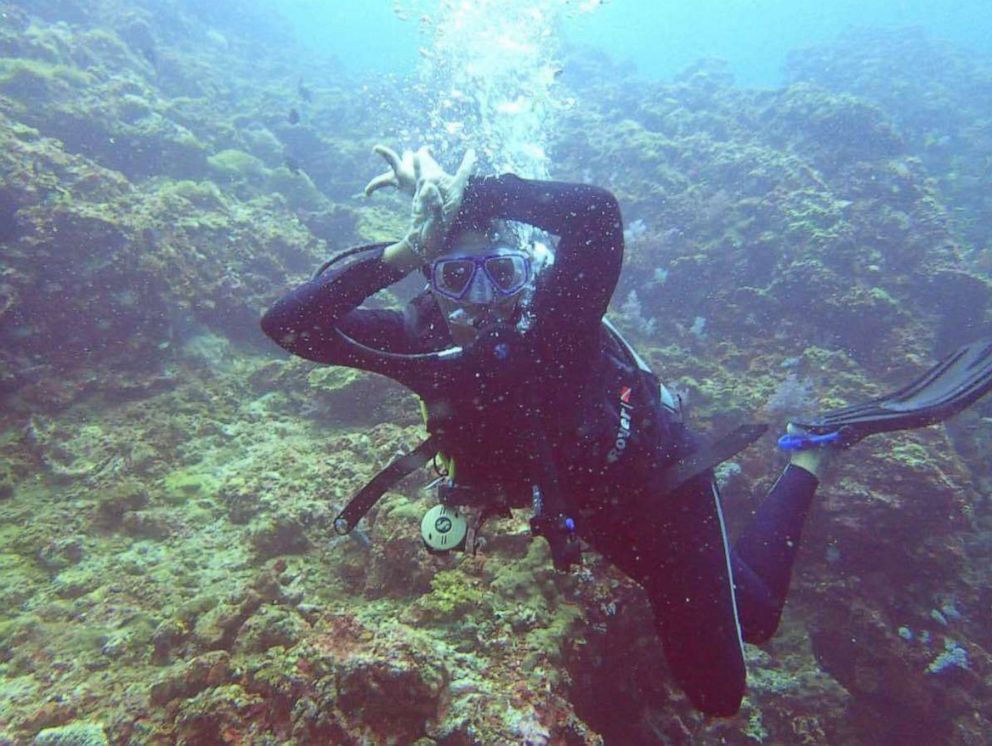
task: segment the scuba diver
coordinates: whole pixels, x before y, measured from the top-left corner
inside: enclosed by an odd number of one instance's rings
[[[685,426],[678,402],[604,317],[620,273],[624,244],[620,208],[612,193],[591,185],[522,179],[514,175],[474,177],[474,155],[469,151],[455,174],[446,174],[426,149],[399,155],[387,147],[375,146],[390,168],[367,185],[366,196],[390,186],[412,197],[412,221],[407,235],[397,242],[358,247],[336,257],[274,305],[261,319],[264,332],[287,351],[318,363],[342,365],[386,375],[414,391],[423,401],[429,438],[416,449],[387,467],[346,506],[334,523],[339,533],[349,533],[386,489],[417,468],[440,460],[439,504],[421,524],[424,542],[434,551],[471,548],[484,519],[516,507],[532,507],[531,532],[547,541],[555,569],[566,571],[580,561],[583,544],[595,550],[639,584],[647,595],[671,672],[697,709],[725,717],[737,713],[746,688],[742,641],[768,641],[778,626],[807,513],[829,456],[871,434],[935,423],[968,406],[992,387],[992,344],[987,340],[961,349],[917,381],[889,396],[791,427],[779,444],[790,451],[789,463],[734,546],[728,542],[712,468],[758,438],[766,426],[742,427],[714,444],[701,445]],[[361,308],[363,301],[420,269],[429,285],[401,311]],[[510,224],[523,224],[558,237],[554,252],[519,238]]]

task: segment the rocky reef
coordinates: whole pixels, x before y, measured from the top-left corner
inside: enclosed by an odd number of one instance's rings
[[[767,646],[747,648],[750,691],[738,717],[711,721],[697,714],[669,678],[645,600],[636,586],[591,554],[573,574],[554,573],[543,542],[531,541],[523,513],[486,524],[487,543],[476,556],[431,557],[419,540],[419,518],[432,502],[427,471],[409,476],[380,502],[356,536],[336,537],[330,524],[336,510],[382,466],[422,437],[418,408],[400,387],[384,379],[287,359],[260,337],[259,311],[338,248],[396,237],[408,211],[399,199],[366,202],[356,196],[378,165],[368,153],[373,142],[394,141],[408,116],[385,106],[395,79],[353,79],[331,59],[299,60],[291,38],[274,19],[253,17],[237,3],[4,0],[0,13],[0,744],[464,744],[915,743],[979,744],[991,729],[989,604],[992,533],[989,404],[980,405],[947,425],[865,442],[846,454],[816,501],[781,631]],[[989,328],[988,163],[991,66],[912,32],[871,35],[798,53],[780,90],[741,90],[719,63],[701,62],[670,83],[650,82],[579,49],[560,78],[581,104],[562,116],[554,143],[555,177],[603,184],[619,196],[627,227],[626,265],[611,314],[686,405],[694,427],[706,436],[757,416],[781,427],[789,416],[882,393]],[[747,521],[782,465],[771,444],[762,442],[719,470],[731,529]],[[936,61],[921,76],[905,61],[923,57]]]

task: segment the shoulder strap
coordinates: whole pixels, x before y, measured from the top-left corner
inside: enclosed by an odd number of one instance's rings
[[[650,375],[658,382],[660,396],[662,403],[669,412],[679,420],[682,416],[680,403],[671,392],[658,378],[643,359],[610,320],[605,317],[601,321],[609,334],[627,354],[632,364],[641,371]]]
[[[602,321],[608,332],[618,343],[623,348],[637,368],[644,372],[652,373],[650,368],[643,359],[623,336],[613,323],[603,316]]]

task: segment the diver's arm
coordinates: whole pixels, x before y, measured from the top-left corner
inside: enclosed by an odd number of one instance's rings
[[[541,283],[548,289],[541,303],[552,307],[537,310],[539,316],[546,311],[567,313],[574,322],[589,321],[597,325],[605,313],[619,276],[624,246],[621,214],[617,199],[605,189],[585,184],[527,180],[509,174],[501,176],[471,179],[466,189],[455,226],[481,225],[492,219],[503,219],[530,224],[560,237],[550,277]]]
[[[338,335],[336,329],[369,346],[395,351],[405,351],[408,336],[403,314],[398,311],[359,309],[359,305],[368,297],[403,278],[408,272],[402,249],[395,249],[391,246],[372,246],[358,258],[342,268],[327,270],[318,277],[301,284],[280,299],[266,312],[261,321],[262,330],[278,344],[291,353],[316,362],[344,365],[369,369],[369,365],[360,361]],[[392,261],[386,260],[392,250]],[[387,374],[387,370],[376,370]]]

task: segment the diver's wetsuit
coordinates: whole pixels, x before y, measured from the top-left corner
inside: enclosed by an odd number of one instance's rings
[[[664,404],[656,378],[633,364],[629,355],[601,324],[619,275],[623,249],[622,224],[618,203],[608,191],[585,185],[523,180],[509,175],[471,180],[457,221],[462,225],[480,225],[494,218],[528,223],[559,237],[554,263],[540,274],[530,308],[531,324],[498,351],[481,343],[455,360],[386,358],[362,351],[339,337],[336,328],[369,347],[407,354],[437,351],[453,346],[443,316],[428,292],[417,297],[402,312],[358,308],[365,299],[404,277],[382,261],[383,246],[372,247],[343,268],[329,270],[281,298],[261,321],[265,333],[288,351],[314,361],[359,368],[389,376],[418,393],[428,406],[428,430],[440,437],[442,451],[455,462],[457,484],[484,490],[497,484],[504,493],[530,495],[529,485],[539,483],[547,496],[544,511],[574,517],[578,534],[646,589],[672,672],[698,709],[727,716],[738,711],[746,679],[740,641],[764,642],[778,625],[805,516],[818,481],[801,468],[788,466],[735,548],[729,550],[712,473],[698,475],[667,496],[652,487],[665,467],[696,447],[674,407]]]

